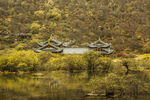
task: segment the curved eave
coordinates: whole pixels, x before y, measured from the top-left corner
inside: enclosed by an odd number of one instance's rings
[[[101,45],[89,44],[88,43],[88,47],[91,48],[99,48],[97,47],[103,48],[107,48],[111,46],[110,44]]]

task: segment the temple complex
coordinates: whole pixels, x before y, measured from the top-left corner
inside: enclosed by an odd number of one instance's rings
[[[44,42],[40,43],[37,44],[40,46],[38,49],[34,49],[35,52],[50,51],[48,52],[57,53],[72,54],[82,54],[86,51],[91,50],[93,50],[100,53],[100,54],[104,54],[108,55],[113,53],[113,50],[110,49],[111,45],[111,43],[106,43],[101,40],[100,39],[90,44],[86,44],[88,45],[85,47],[71,47],[75,42],[76,41],[64,42],[64,43],[54,39],[50,39]]]

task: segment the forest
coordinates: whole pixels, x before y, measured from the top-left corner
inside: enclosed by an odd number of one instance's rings
[[[88,100],[97,100],[102,99],[106,100],[113,99],[115,100],[127,98],[134,100],[140,100],[142,99],[149,100],[150,88],[150,14],[150,0],[0,0],[0,100],[42,100],[84,100],[88,97]],[[38,48],[37,42],[47,41],[52,35],[54,39],[62,42],[75,41],[74,45],[69,47],[84,47],[88,44],[100,39],[107,43],[111,43],[111,49],[114,52],[110,55],[103,55],[95,51],[91,50],[82,54],[63,54],[47,52],[36,53],[33,49]]]
[[[0,49],[11,48],[18,47],[16,46],[26,45],[26,48],[30,49],[35,47],[35,42],[40,41],[46,40],[49,38],[50,34],[54,34],[55,38],[62,41],[71,40],[76,40],[76,45],[84,44],[88,42],[92,42],[96,40],[100,37],[103,40],[107,42],[111,42],[115,51],[117,52],[121,52],[150,53],[150,30],[149,32],[150,24],[150,0],[122,0],[124,1],[118,0],[0,0],[0,38]]]

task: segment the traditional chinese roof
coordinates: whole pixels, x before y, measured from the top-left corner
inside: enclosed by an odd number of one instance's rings
[[[93,43],[89,44],[88,43],[88,47],[93,48],[106,48],[111,46],[111,43],[106,43],[101,40],[98,40]]]

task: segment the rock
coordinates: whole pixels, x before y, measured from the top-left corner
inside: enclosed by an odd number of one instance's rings
[[[90,93],[86,94],[86,96],[101,96],[99,94],[93,93]]]
[[[43,76],[45,74],[39,73],[35,73],[32,75],[37,76]]]

